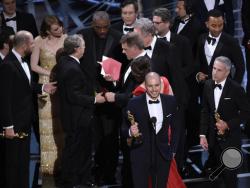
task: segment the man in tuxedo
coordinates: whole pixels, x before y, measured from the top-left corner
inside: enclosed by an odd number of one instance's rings
[[[34,117],[34,112],[32,96],[32,92],[42,93],[42,90],[50,94],[54,93],[56,87],[51,83],[45,84],[43,85],[32,82],[32,78],[29,67],[23,59],[25,56],[31,53],[33,46],[33,37],[31,33],[27,31],[18,31],[14,37],[13,50],[5,57],[4,61],[0,65],[0,87],[3,88],[0,93],[0,124],[4,131],[3,133],[5,138],[5,152],[4,154],[5,158],[3,162],[5,165],[5,169],[4,178],[6,183],[4,187],[9,188],[17,188],[15,187],[25,188],[29,187],[29,166],[30,144],[31,125]],[[23,132],[27,134],[23,139],[17,137]]]
[[[132,98],[129,102],[126,111],[123,125],[124,129],[124,135],[128,138],[135,138],[140,133],[142,134],[140,142],[133,141],[130,150],[130,156],[132,171],[132,175],[135,188],[149,187],[148,183],[148,179],[151,175],[153,188],[166,188],[168,178],[170,163],[176,152],[179,133],[178,111],[177,104],[174,97],[160,94],[161,86],[160,76],[154,72],[149,72],[145,78],[145,83],[146,93],[140,96]],[[171,139],[168,135],[168,127],[171,126]]]
[[[184,134],[184,129],[185,125],[184,117],[185,111],[187,107],[189,98],[189,92],[187,83],[183,72],[181,59],[180,55],[176,55],[176,51],[178,50],[177,46],[160,39],[155,36],[155,29],[154,25],[152,21],[146,18],[141,18],[136,20],[134,27],[135,32],[137,32],[144,41],[144,48],[147,54],[151,59],[151,66],[152,70],[163,76],[167,77],[173,90],[175,96],[180,109],[179,110],[181,122],[181,127],[183,131],[179,131]],[[177,164],[179,168],[182,168],[183,162],[183,150],[179,149],[182,151],[178,151],[176,158]],[[183,139],[182,135],[179,139]]]
[[[224,28],[225,32],[226,32],[232,36],[234,36],[234,22],[233,9],[233,5],[232,0],[188,0],[191,1],[194,13],[200,21],[201,23],[205,23],[207,18],[208,14],[209,11],[215,9],[220,10],[223,14],[224,15],[223,17],[225,20],[225,26]]]
[[[241,83],[243,78],[244,72],[244,61],[242,52],[240,47],[238,41],[231,36],[223,32],[224,20],[222,14],[219,10],[211,10],[208,14],[206,25],[209,31],[209,32],[201,35],[198,41],[198,44],[196,62],[198,72],[196,76],[197,81],[202,83],[205,80],[211,77],[213,65],[215,58],[222,55],[228,57],[231,61],[234,67],[231,71],[233,80],[238,81],[236,82]]]
[[[61,116],[62,124],[65,135],[65,142],[62,159],[62,173],[61,182],[63,188],[72,188],[75,186],[89,183],[91,165],[92,151],[92,132],[91,128],[94,110],[94,104],[106,102],[101,92],[95,95],[94,86],[89,82],[86,73],[81,69],[79,60],[84,53],[85,47],[84,41],[80,35],[73,35],[67,37],[64,42],[64,46],[63,48],[65,55],[59,58],[59,62],[56,66],[56,79],[58,83],[58,92],[60,100]]]
[[[101,66],[98,62],[102,61],[103,56],[110,57],[119,61],[119,62],[123,62],[124,55],[122,53],[121,46],[119,42],[122,34],[110,28],[110,22],[109,15],[104,11],[96,11],[93,15],[91,27],[78,32],[83,35],[85,41],[86,47],[85,55],[81,58],[80,63],[81,68],[88,74],[89,82],[94,85],[95,91],[100,92],[115,91],[117,88],[114,82],[106,81],[101,73]],[[118,159],[118,125],[117,120],[119,123],[119,110],[113,103],[105,103],[97,106],[95,113],[96,120],[94,133],[95,133],[96,148],[95,157],[95,173],[97,184],[116,184],[115,176]]]
[[[35,20],[33,15],[32,14],[16,11],[16,0],[1,0],[1,1],[3,8],[3,12],[1,13],[2,23],[5,27],[6,26],[12,27],[15,33],[18,31],[22,30],[26,30],[32,33],[33,37],[36,37],[38,34],[38,32]]]
[[[186,37],[188,38],[190,42],[192,47],[192,51],[195,57],[195,54],[197,50],[197,40],[200,34],[204,32],[206,32],[206,30],[205,26],[203,27],[199,20],[193,13],[192,8],[190,1],[184,0],[178,0],[177,3],[175,11],[177,15],[174,20],[171,29],[172,32]]]
[[[244,123],[250,116],[249,102],[247,98],[244,90],[239,83],[236,82],[229,78],[230,70],[232,65],[230,59],[224,56],[220,56],[215,59],[214,65],[213,63],[212,79],[207,80],[204,87],[203,96],[201,116],[200,129],[200,143],[203,148],[204,149],[209,151],[209,155],[213,155],[210,161],[210,167],[216,168],[220,165],[220,161],[221,153],[226,149],[230,147],[235,147],[240,150],[241,142],[241,135],[240,124]],[[222,173],[222,176],[224,181],[225,187],[232,188],[237,187],[237,171],[225,169]],[[216,114],[219,115],[216,119]]]
[[[116,30],[124,34],[126,34],[129,32],[133,32],[133,25],[135,21],[138,16],[138,4],[136,0],[126,0],[122,2],[120,7],[121,11],[121,15],[122,21],[116,23],[111,26],[111,28]]]

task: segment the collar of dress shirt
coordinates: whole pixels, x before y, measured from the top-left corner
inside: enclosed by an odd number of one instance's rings
[[[144,56],[146,55],[146,51],[144,49],[139,55],[134,58],[135,59],[139,57]]]
[[[74,59],[80,64],[80,63],[79,59],[72,55],[68,55]]]
[[[161,99],[160,95],[156,98],[158,99],[152,99],[146,92],[146,97],[147,105],[149,100],[150,100],[154,101],[159,100],[160,103],[158,104],[161,104]]]
[[[150,45],[152,49],[150,50],[153,51],[157,38],[156,35],[155,37],[154,35]]]
[[[166,37],[166,39],[169,43],[170,41],[171,34],[170,30],[164,35],[166,36],[159,36],[158,34],[158,38],[161,38]]]
[[[218,83],[215,81],[215,84],[221,84],[223,90],[226,80],[225,78],[224,80]]]
[[[210,31],[208,36],[212,38],[215,38],[216,40],[215,44],[217,44],[220,38],[221,34],[221,32],[218,37],[215,37],[210,34]]]
[[[5,58],[5,54],[4,56],[0,51],[0,56],[2,60]]]
[[[15,17],[16,17],[16,12],[12,15],[10,16],[8,15],[4,12],[3,11],[4,19],[10,18],[8,19]]]
[[[22,63],[22,57],[13,47],[12,51],[20,63]]]

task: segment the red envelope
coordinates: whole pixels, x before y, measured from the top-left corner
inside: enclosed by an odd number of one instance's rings
[[[103,61],[102,62],[102,66],[104,70],[105,74],[107,74],[112,75],[110,76],[114,79],[113,80],[117,81],[115,80],[119,80],[120,75],[121,67],[122,64],[114,59],[110,58],[108,58]]]

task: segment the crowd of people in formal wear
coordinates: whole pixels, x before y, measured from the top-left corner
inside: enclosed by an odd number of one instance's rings
[[[112,24],[109,14],[105,11],[95,11],[92,16],[91,26],[71,35],[67,34],[62,21],[56,15],[45,15],[38,32],[33,14],[16,11],[16,0],[1,0],[3,10],[0,16],[0,141],[0,187],[9,188],[29,188],[29,164],[31,127],[33,127],[40,149],[40,170],[43,187],[50,187],[51,183],[48,178],[54,178],[54,187],[67,188],[94,187],[104,185],[115,185],[120,151],[123,157],[121,171],[121,186],[125,188],[185,188],[183,181],[188,151],[192,146],[200,144],[204,150],[208,150],[209,156],[204,165],[203,175],[208,176],[220,165],[221,154],[228,148],[241,149],[241,124],[245,124],[245,130],[250,132],[250,95],[249,73],[245,92],[241,85],[245,71],[245,63],[248,74],[250,65],[250,2],[246,0],[242,1],[242,24],[244,35],[242,44],[245,48],[245,60],[238,40],[234,38],[234,21],[232,0],[177,0],[175,11],[177,16],[173,17],[170,10],[164,7],[155,8],[149,18],[139,16],[138,2],[134,0],[121,1],[121,21]],[[114,79],[111,74],[104,73],[101,63],[105,56],[121,62],[120,79]],[[237,188],[237,169],[231,170],[226,169],[220,174],[226,188]]]

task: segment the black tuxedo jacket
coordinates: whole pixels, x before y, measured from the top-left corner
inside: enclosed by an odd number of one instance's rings
[[[79,34],[82,34],[85,41],[85,47],[86,45],[84,56],[80,59],[81,64],[81,68],[85,70],[85,72],[88,72],[88,76],[92,79],[89,81],[94,81],[95,86],[98,91],[101,88],[105,88],[109,90],[112,89],[112,83],[104,81],[103,77],[100,74],[101,68],[99,64],[97,63],[97,59],[95,41],[97,37],[93,29],[92,28],[88,28],[79,32]],[[123,61],[125,57],[122,53],[122,51],[120,43],[121,34],[118,32],[111,29],[110,29],[108,34],[107,37],[105,47],[103,53],[104,56],[110,57],[115,59],[121,62],[123,62]]]
[[[200,36],[198,43],[198,45],[196,61],[197,70],[204,73],[209,75],[209,78],[211,78],[212,70],[214,61],[216,57],[221,56],[225,56],[229,58],[232,62],[235,68],[235,74],[233,78],[233,79],[239,83],[241,83],[243,78],[245,68],[244,67],[244,61],[242,52],[237,40],[225,33],[222,33],[217,45],[217,46],[212,57],[210,65],[208,65],[205,54],[205,50],[204,48],[206,40],[208,33],[205,33]]]
[[[214,9],[217,9],[221,11],[225,16],[225,24],[226,22],[225,28],[224,28],[226,32],[233,36],[234,32],[234,24],[233,9],[232,0],[224,0],[224,4],[220,5],[219,4],[220,0],[215,0],[215,4]],[[204,0],[190,0],[192,1],[193,9],[194,13],[201,22],[204,25],[207,19],[208,11],[204,2]]]
[[[4,62],[0,64],[0,87],[2,88],[0,94],[0,122],[1,126],[5,127],[9,126],[14,125],[15,132],[25,132],[29,133],[30,131],[31,124],[33,120],[34,116],[34,110],[32,96],[33,92],[41,93],[41,84],[37,84],[33,82],[29,83],[29,81],[20,63],[14,54],[11,52],[4,58]]]
[[[117,22],[111,25],[111,28],[121,33],[122,35],[123,33],[123,26],[124,22],[122,21],[118,21],[120,22]]]
[[[222,120],[226,121],[229,127],[229,134],[225,142],[220,142],[222,149],[229,147],[234,147],[232,146],[239,147],[240,145],[240,124],[246,120],[250,118],[250,112],[249,103],[246,96],[244,89],[236,82],[228,78],[225,83],[219,103],[217,111],[220,115]],[[205,84],[203,94],[203,100],[201,113],[200,134],[207,135],[209,146],[213,147],[215,142],[215,138],[217,131],[215,128],[215,120],[214,116],[215,108],[214,95],[214,91],[213,87],[214,81],[209,79]]]
[[[138,127],[143,136],[142,135],[143,143],[140,145],[132,145],[130,150],[131,162],[133,165],[137,165],[137,163],[146,164],[150,164],[150,157],[151,153],[150,146],[151,142],[150,141],[150,136],[152,133],[152,125],[150,122],[150,117],[147,105],[146,94],[144,94],[137,97],[132,98],[129,102],[126,111],[130,111],[133,116],[135,117],[135,121],[138,123]],[[156,137],[157,141],[156,140],[157,147],[160,152],[166,161],[172,159],[172,154],[176,152],[178,139],[179,130],[179,126],[177,105],[174,97],[160,94],[162,105],[163,115],[164,121],[163,119],[162,127],[158,133]],[[130,123],[127,118],[127,114],[126,112],[123,124],[123,133],[125,137],[129,137],[129,133]],[[171,140],[169,145],[168,129],[171,125]]]
[[[185,76],[183,74],[181,64],[181,58],[176,56],[176,51],[178,50],[175,45],[170,44],[165,41],[161,39],[157,39],[153,52],[151,59],[151,66],[152,70],[163,76],[167,77],[173,90],[173,92],[179,105],[186,107],[187,103],[188,103],[189,93],[187,84],[185,80]]]
[[[207,31],[206,30],[206,29],[196,17],[197,16],[191,16],[189,21],[188,22],[184,27],[178,34],[184,36],[188,38],[192,47],[193,53],[195,55],[197,47],[197,42],[200,35],[201,34]],[[180,22],[180,18],[176,17],[174,21],[173,25],[171,29],[172,32],[177,34],[178,29]]]
[[[17,31],[24,30],[26,30],[32,33],[33,37],[34,37],[38,36],[38,32],[35,20],[33,15],[32,14],[16,11],[16,17]],[[6,25],[6,23],[4,18],[3,13],[1,13],[2,23],[5,27]]]
[[[80,126],[89,126],[92,118],[93,118],[94,104],[95,99],[94,94],[95,94],[93,86],[90,82],[88,78],[81,68],[79,63],[76,60],[69,56],[65,56],[60,58],[59,62],[56,66],[56,78],[58,85],[58,93],[60,97],[60,104],[62,123],[63,128],[66,132],[74,130]]]
[[[246,46],[248,41],[249,39],[250,41],[250,10],[249,12],[250,8],[250,2],[247,0],[243,0],[242,5],[242,15],[241,13],[242,19],[242,25],[244,33],[243,41],[243,45]]]

